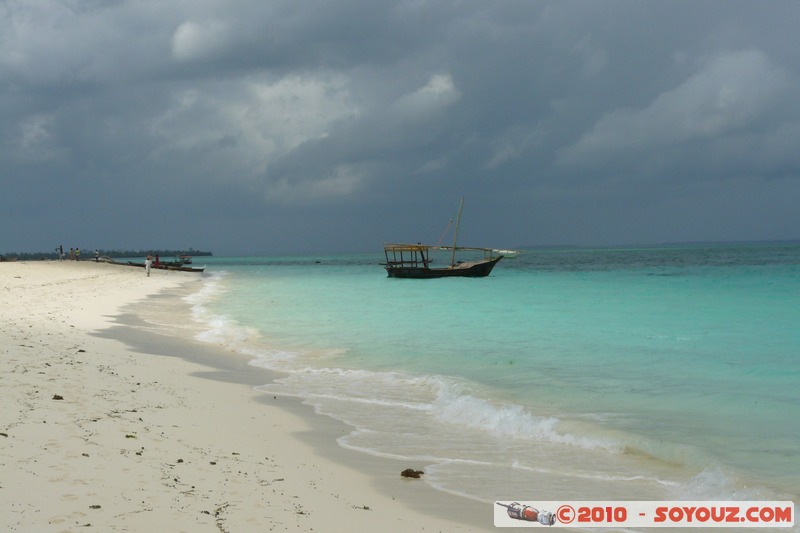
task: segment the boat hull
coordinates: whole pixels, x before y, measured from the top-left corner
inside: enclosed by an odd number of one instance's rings
[[[441,268],[416,267],[412,266],[386,266],[388,277],[393,278],[418,279],[433,279],[449,277],[465,277],[472,278],[485,277],[489,275],[494,267],[502,258],[502,255],[493,259],[466,264],[460,264],[453,267]]]
[[[168,270],[172,270],[186,272],[191,272],[200,273],[204,272],[204,267],[197,267],[179,266],[160,264],[157,267],[154,263],[151,266],[152,269]],[[144,268],[146,265],[143,263],[138,263],[130,261],[125,263],[117,262],[111,262],[111,264]]]

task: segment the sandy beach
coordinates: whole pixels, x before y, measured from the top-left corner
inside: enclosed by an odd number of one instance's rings
[[[0,530],[28,532],[102,531],[237,532],[262,531],[493,531],[491,506],[436,491],[422,481],[402,478],[399,471],[416,466],[359,454],[337,447],[335,439],[349,429],[292,399],[268,396],[252,388],[271,379],[268,373],[250,366],[241,356],[150,327],[141,316],[161,299],[168,300],[200,284],[197,274],[155,270],[149,278],[142,270],[96,262],[1,262],[0,392]]]

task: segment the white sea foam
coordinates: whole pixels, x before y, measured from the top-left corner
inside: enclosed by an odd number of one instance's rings
[[[718,500],[723,501],[780,499],[780,495],[773,494],[760,487],[747,487],[742,485],[733,474],[725,472],[721,467],[705,469],[685,483],[673,487],[672,495],[675,499],[696,500]]]
[[[193,305],[193,313],[197,313],[197,318],[201,318],[210,312],[206,308],[206,304],[213,298],[217,297],[222,293],[222,289],[220,285],[222,281],[228,274],[224,271],[211,274],[205,279],[201,289],[183,298],[183,300]]]
[[[224,281],[229,273],[223,271],[211,275],[205,282],[200,290],[183,298],[192,305],[192,313],[193,319],[202,325],[202,330],[195,337],[198,341],[219,345],[255,359],[250,364],[270,369],[275,369],[283,363],[293,360],[297,354],[291,351],[266,348],[260,341],[261,333],[255,328],[245,326],[228,316],[216,314],[210,310],[209,304],[225,293]]]
[[[405,417],[411,412],[424,413],[427,418],[424,422],[425,427],[449,427],[450,431],[477,430],[491,438],[518,439],[525,441],[554,443],[587,449],[599,449],[615,453],[622,448],[621,444],[611,440],[560,432],[558,418],[537,416],[521,406],[512,404],[497,405],[486,399],[462,392],[466,385],[457,380],[442,376],[413,376],[398,372],[379,372],[360,369],[318,368],[305,366],[292,368],[287,376],[257,389],[273,394],[277,393],[305,398],[319,410],[362,429],[370,429],[363,426],[364,420],[372,424],[380,424],[383,417],[379,414],[381,410],[391,409],[394,417],[405,411]],[[253,363],[275,369],[274,361],[261,358]],[[362,411],[365,407],[377,410],[375,417],[364,417]]]
[[[552,416],[544,417],[534,415],[521,405],[511,404],[498,406],[484,399],[459,393],[451,387],[441,391],[434,404],[434,416],[440,420],[486,431],[497,436],[518,438],[535,441],[544,441],[586,448],[599,448],[614,452],[620,451],[621,445],[617,443],[596,438],[583,437],[558,431],[560,420]]]
[[[569,471],[561,467],[561,465],[550,466],[548,465],[544,466],[540,465],[534,466],[524,464],[519,461],[513,461],[512,465],[516,468],[542,474],[552,474],[567,475],[578,479],[593,480],[605,482],[635,482],[640,481],[653,482],[666,487],[677,487],[681,485],[673,480],[666,480],[648,476],[638,475],[612,475],[601,472],[573,471]]]

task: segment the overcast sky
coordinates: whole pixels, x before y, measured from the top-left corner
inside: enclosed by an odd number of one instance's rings
[[[49,251],[58,245],[91,249],[195,247],[221,255],[382,250],[383,242],[436,242],[464,196],[460,241],[463,245],[505,247],[558,244],[607,245],[685,241],[798,239],[800,233],[800,3],[795,0],[578,1],[562,0],[0,0],[0,251]]]

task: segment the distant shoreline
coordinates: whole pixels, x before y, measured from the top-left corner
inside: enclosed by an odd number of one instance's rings
[[[161,250],[157,249],[153,250],[109,250],[81,248],[81,260],[90,260],[95,258],[95,250],[100,257],[117,258],[145,257],[148,255],[166,257],[175,257],[185,255],[196,257],[209,257],[214,255],[211,251],[190,250],[173,250],[167,249]],[[9,252],[0,254],[0,257],[22,261],[49,260],[56,260],[60,259],[60,254],[57,248],[52,252]],[[65,259],[70,259],[70,254],[69,250],[65,248],[63,253]]]
[[[657,243],[590,244],[531,244],[508,246],[502,248],[522,251],[573,250],[646,249],[669,248],[684,248],[730,246],[789,246],[800,245],[800,238],[794,239],[746,240],[718,241],[673,241]],[[261,254],[253,252],[246,252],[216,256],[212,251],[190,250],[98,250],[100,257],[119,258],[128,258],[152,256],[158,255],[165,258],[186,255],[194,257],[258,257],[267,255],[272,256],[290,256],[329,255],[334,252],[326,250],[295,252],[275,252],[268,254]],[[59,260],[58,252],[12,252],[0,252],[0,260],[13,261]],[[95,249],[81,248],[81,260],[93,260]],[[375,250],[367,250],[359,252],[344,252],[348,254],[370,253]],[[69,251],[65,248],[64,259],[69,259]],[[380,245],[374,249],[380,250]]]

